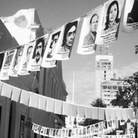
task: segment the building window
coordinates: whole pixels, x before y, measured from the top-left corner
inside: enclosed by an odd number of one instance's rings
[[[107,86],[105,85],[102,86],[103,89],[107,89]]]
[[[108,85],[108,89],[111,89],[113,87],[110,85]]]
[[[118,86],[118,90],[122,89],[122,86]]]
[[[113,90],[117,90],[117,86],[114,85],[113,88]]]

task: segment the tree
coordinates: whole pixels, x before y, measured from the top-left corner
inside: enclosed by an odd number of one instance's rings
[[[97,119],[85,118],[84,121],[79,123],[79,125],[86,126],[94,124],[99,122],[101,121]],[[91,105],[91,106],[98,107],[106,107],[106,105],[101,98],[98,98],[92,102]]]
[[[129,87],[124,88],[126,89],[120,89],[118,90],[116,95],[116,99],[115,99],[111,101],[111,105],[116,106],[118,106],[124,108],[132,107],[134,106],[133,103],[133,98],[135,93],[138,89],[138,72],[135,73],[131,76],[127,78],[124,79],[124,83],[128,84],[126,85],[128,86],[129,84]]]
[[[102,99],[100,98],[98,98],[92,102],[91,105],[95,107],[106,107],[106,105]]]

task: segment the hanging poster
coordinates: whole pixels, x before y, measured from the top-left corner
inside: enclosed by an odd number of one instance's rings
[[[124,16],[122,30],[127,33],[131,33],[136,31],[137,29],[138,31],[138,0],[126,0],[126,2],[124,10]]]
[[[22,57],[24,46],[20,46],[16,48],[16,53],[13,59],[13,62],[10,67],[8,74],[9,76],[18,77],[18,70],[21,62],[20,62]]]
[[[3,63],[2,68],[0,74],[0,80],[8,80],[9,78],[9,77],[8,73],[11,65],[13,61],[13,57],[15,56],[16,50],[14,49],[12,50],[6,51],[5,54]]]
[[[0,73],[2,68],[2,67],[4,59],[4,57],[5,53],[3,52],[1,53],[0,54]]]
[[[61,34],[61,33],[63,29],[63,27],[60,28],[56,30],[52,33],[50,35],[47,43],[46,50],[45,50],[41,66],[47,68],[55,67],[57,63],[57,62],[54,58],[54,56],[55,50],[57,46],[59,43],[61,36],[60,38]]]
[[[74,42],[76,34],[78,23],[80,19],[80,18],[72,22],[67,23],[65,26],[63,35],[61,35],[61,38],[58,45],[56,49],[56,51],[54,55],[54,58],[57,60],[68,60],[70,57]]]
[[[29,73],[27,69],[28,63],[29,65],[30,55],[31,55],[34,44],[34,42],[29,42],[31,43],[28,43],[24,45],[23,56],[22,56],[20,65],[18,70],[18,74],[21,75],[28,75]]]
[[[99,26],[97,33],[96,41],[95,43],[100,45],[107,44],[117,41],[119,29],[119,27],[121,19],[122,11],[124,3],[124,0],[110,0],[105,3],[104,4],[104,8],[102,18],[103,18],[99,24],[100,28]]]
[[[77,53],[87,55],[87,54],[91,54],[95,53],[97,45],[96,46],[95,41],[97,34],[97,30],[99,21],[101,18],[103,7],[102,5],[93,10],[83,18],[83,22],[80,35],[78,46]]]
[[[34,46],[32,50],[32,52],[30,56],[29,65],[28,63],[27,70],[30,71],[40,71],[40,66],[42,61],[44,50],[45,49],[44,46],[44,38],[42,37],[37,39],[36,38]]]

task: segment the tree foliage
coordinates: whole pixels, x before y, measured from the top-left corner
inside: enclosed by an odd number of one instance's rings
[[[97,119],[85,118],[83,122],[82,120],[81,124],[80,122],[79,125],[86,126],[94,124],[99,122],[101,121]],[[101,98],[98,98],[92,102],[91,105],[91,106],[98,107],[106,107],[106,105]]]
[[[106,105],[101,98],[98,98],[92,102],[91,105],[91,106],[98,107],[106,107]]]
[[[124,83],[126,83],[126,86],[129,86],[124,89],[120,89],[118,90],[116,95],[116,99],[115,99],[111,101],[111,105],[116,106],[118,106],[124,108],[133,107],[134,105],[133,106],[133,101],[134,95],[138,93],[138,72],[135,73],[131,76],[127,78],[124,79]]]

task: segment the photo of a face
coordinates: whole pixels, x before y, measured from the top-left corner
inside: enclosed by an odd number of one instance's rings
[[[49,49],[47,56],[47,58],[52,58],[53,56],[54,51],[56,47],[56,45],[60,35],[60,31],[52,35],[51,39],[51,43]]]
[[[40,59],[42,54],[42,43],[40,42],[36,47],[35,56],[36,61],[37,63]]]
[[[58,48],[56,52],[57,52],[57,55],[55,56],[57,61],[57,59],[61,60],[65,60],[69,59],[69,58],[71,54],[72,49],[74,42],[76,34],[78,22],[79,20],[80,19],[73,21],[75,22],[70,22],[66,24],[66,25],[62,27],[63,29],[63,34],[61,39],[61,43],[60,43]]]
[[[33,57],[32,58],[34,63],[32,64],[37,64],[37,65],[41,63],[43,55],[44,47],[44,39],[42,38],[40,38],[36,40],[34,49],[33,53]]]
[[[26,54],[25,52],[25,57],[26,59],[23,64],[23,68],[27,68],[27,67],[29,63],[30,58],[33,47],[31,44],[27,49]]]
[[[8,51],[7,53],[5,62],[4,67],[6,67],[10,66],[10,62],[11,63],[14,52],[15,51]]]
[[[21,60],[21,59],[23,52],[23,47],[18,47],[17,50],[15,61],[14,63],[14,67],[17,67]]]
[[[109,21],[111,22],[115,21],[115,20],[117,16],[117,5],[115,4],[113,5],[112,6],[109,13]]]
[[[97,30],[97,28],[99,17],[96,13],[91,19],[90,22],[90,31],[92,32],[96,32]]]
[[[104,30],[110,29],[116,26],[117,27],[119,23],[120,18],[119,17],[119,5],[118,1],[115,0],[113,1],[108,5],[107,10],[106,16],[105,20],[106,18],[105,26]]]
[[[21,60],[23,53],[24,46],[20,46],[22,47],[17,47],[17,51],[15,57],[12,67],[12,73],[10,73],[14,76],[17,76],[17,73],[20,66]]]
[[[19,49],[17,55],[17,64],[20,63],[23,52],[23,50],[21,49]]]
[[[66,38],[66,45],[68,46],[72,46],[73,45],[76,33],[76,26],[72,26],[67,33]]]
[[[29,46],[29,48],[27,50],[27,62],[29,62],[30,57],[32,50],[33,46]]]

